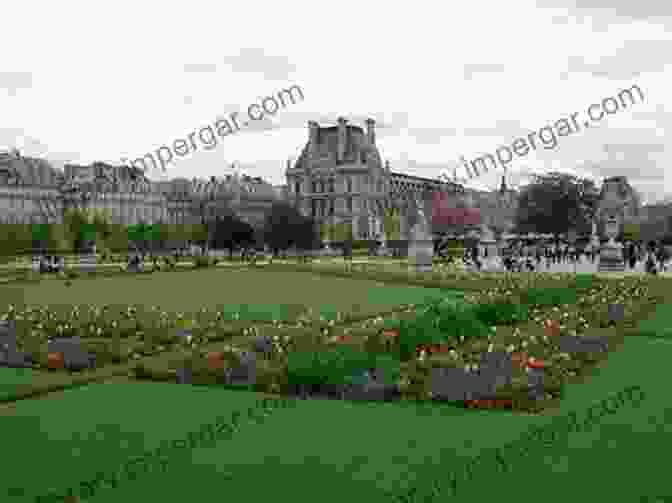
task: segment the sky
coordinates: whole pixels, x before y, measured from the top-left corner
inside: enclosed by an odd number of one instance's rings
[[[160,2],[36,2],[28,0],[3,7],[4,22],[0,37],[0,149],[17,147],[26,155],[46,158],[60,168],[64,162],[83,163],[101,161],[122,164],[122,159],[139,158],[236,112],[245,117],[247,107],[292,86],[300,86],[304,97],[224,137],[208,150],[204,145],[148,175],[153,179],[220,177],[237,170],[277,185],[283,183],[286,160],[298,157],[307,140],[309,119],[332,126],[340,115],[362,127],[367,116],[376,119],[377,146],[394,171],[432,178],[443,176],[467,178],[460,157],[472,160],[565,118],[635,85],[643,91],[644,100],[624,107],[575,133],[559,138],[555,148],[539,148],[512,160],[506,174],[513,188],[528,182],[531,175],[557,170],[600,181],[608,176],[625,176],[647,203],[672,199],[672,178],[665,176],[671,153],[663,144],[667,129],[672,129],[672,98],[667,98],[668,59],[672,60],[672,3],[655,0],[562,0],[463,2],[458,7],[448,2],[323,2],[238,2]],[[466,182],[467,186],[485,190],[499,187],[502,171],[499,167]]]

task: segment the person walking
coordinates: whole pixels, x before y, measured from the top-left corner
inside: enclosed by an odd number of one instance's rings
[[[658,243],[657,249],[656,252],[656,257],[658,264],[658,268],[661,272],[665,270],[665,264],[666,254],[664,249],[661,243]]]
[[[657,274],[657,270],[654,258],[654,253],[651,251],[649,251],[645,265],[645,269],[647,273],[655,275]]]
[[[630,243],[629,258],[629,265],[631,270],[634,270],[636,266],[637,262],[637,250],[634,243]]]

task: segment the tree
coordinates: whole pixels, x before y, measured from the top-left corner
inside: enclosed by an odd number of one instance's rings
[[[193,240],[201,244],[204,252],[207,243],[212,242],[216,226],[216,220],[225,216],[235,215],[230,205],[237,195],[227,187],[223,181],[211,177],[209,181],[200,180],[195,178],[189,183],[186,194],[179,194],[180,200],[187,200],[187,212],[193,222],[198,223],[206,229],[206,233],[197,232],[199,239]]]
[[[269,246],[273,252],[273,256],[277,257],[279,252],[288,250],[295,242],[297,234],[297,225],[303,221],[303,217],[296,208],[285,202],[284,201],[274,202],[265,217],[263,228],[264,240]]]
[[[623,226],[622,234],[621,239],[623,241],[639,241],[641,238],[641,228],[639,224],[630,222],[626,222]]]
[[[220,249],[229,249],[229,259],[232,259],[234,250],[241,246],[245,248],[252,246],[256,242],[255,234],[255,230],[251,225],[232,214],[227,214],[217,218],[214,224],[214,232],[212,238],[212,243],[215,248]]]
[[[544,175],[536,175],[532,183],[524,188],[519,197],[519,202],[516,217],[516,229],[518,233],[534,233],[559,235],[574,229],[581,234],[589,233],[596,212],[599,199],[599,192],[592,181],[587,179],[580,179],[574,176],[560,173],[552,173]]]
[[[401,211],[396,208],[387,208],[384,210],[383,223],[383,229],[385,236],[388,241],[400,239],[401,223]]]
[[[90,215],[91,222],[95,228],[95,239],[98,247],[107,247],[107,242],[112,234],[112,216],[106,209],[95,209],[90,210]]]
[[[339,242],[352,241],[354,237],[353,233],[352,224],[349,222],[341,222],[334,224],[333,231],[334,241]]]
[[[65,211],[63,219],[65,228],[70,242],[76,253],[82,252],[87,242],[92,236],[92,232],[95,232],[95,228],[92,223],[90,216],[87,212],[79,208],[70,208]]]
[[[127,230],[122,224],[111,223],[109,226],[109,233],[105,243],[106,248],[111,251],[120,251],[127,252],[130,244],[129,242]]]
[[[319,228],[318,224],[314,219],[306,217],[302,217],[302,219],[296,223],[295,239],[294,243],[297,248],[298,249],[305,253],[305,252],[319,248],[320,242]]]

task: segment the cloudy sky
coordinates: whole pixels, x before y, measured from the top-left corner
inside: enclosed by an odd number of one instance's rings
[[[531,173],[557,170],[597,178],[625,174],[648,203],[672,196],[672,178],[664,176],[672,154],[663,144],[667,129],[672,127],[672,100],[669,95],[667,60],[672,58],[672,4],[658,0],[552,0],[461,3],[459,9],[446,2],[323,2],[238,2],[234,5],[224,2],[63,2],[15,2],[4,8],[0,44],[4,48],[0,68],[0,148],[17,146],[27,155],[46,157],[55,163],[103,161],[116,162],[145,155],[237,111],[244,116],[248,106],[293,85],[300,85],[305,98],[218,141],[217,148],[198,150],[168,165],[164,177],[205,177],[229,174],[233,162],[251,176],[260,176],[275,184],[284,183],[285,159],[296,157],[306,142],[308,119],[331,125],[340,114],[360,125],[367,116],[378,120],[377,139],[383,158],[390,160],[393,170],[429,177],[443,174],[465,176],[459,156],[473,159],[580,111],[637,84],[645,98],[570,136],[559,138],[556,148],[540,149],[512,161],[508,168],[513,185],[523,183]],[[492,171],[469,183],[478,189],[498,186],[501,172]]]

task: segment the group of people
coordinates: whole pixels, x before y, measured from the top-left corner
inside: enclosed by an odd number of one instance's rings
[[[528,243],[518,242],[511,245],[502,252],[502,262],[507,271],[516,272],[528,271],[532,272],[541,270],[543,261],[548,269],[554,264],[560,264],[564,263],[575,264],[582,260],[589,261],[594,264],[599,257],[599,248],[589,245],[582,248],[566,243],[547,244],[543,243]],[[626,241],[623,245],[623,259],[627,268],[634,270],[639,262],[644,262],[644,268],[647,273],[654,274],[667,270],[671,255],[661,243],[652,241],[645,243],[641,241]],[[481,252],[477,246],[466,250],[463,259],[465,264],[472,265],[480,271],[483,265],[483,259],[488,259],[488,252],[487,247]]]
[[[63,270],[64,266],[64,258],[59,256],[41,256],[39,259],[39,273],[46,273],[59,272]]]

